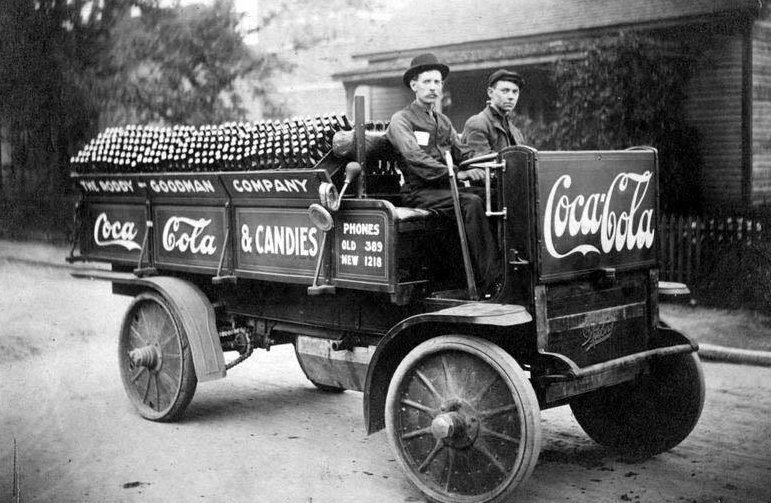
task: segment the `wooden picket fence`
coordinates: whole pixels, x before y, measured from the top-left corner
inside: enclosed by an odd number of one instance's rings
[[[702,267],[710,267],[711,261],[706,259],[733,247],[748,245],[769,238],[765,229],[767,218],[754,215],[744,216],[699,216],[663,215],[659,223],[661,262],[660,276],[662,280],[675,281],[693,284],[698,275],[704,272]]]

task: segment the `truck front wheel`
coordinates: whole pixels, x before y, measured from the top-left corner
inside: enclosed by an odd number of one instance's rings
[[[570,405],[576,420],[588,435],[598,443],[615,450],[638,456],[651,456],[671,449],[684,440],[694,428],[701,414],[705,397],[705,386],[703,372],[696,352],[660,358],[652,362],[650,372],[631,382],[609,388],[597,390],[574,399]]]
[[[488,341],[470,337],[453,335],[434,338],[421,344],[411,351],[399,365],[390,383],[386,401],[386,426],[389,443],[406,475],[426,496],[435,501],[476,503],[508,500],[514,490],[529,477],[537,461],[540,449],[540,412],[537,399],[527,377],[513,358],[498,346]]]

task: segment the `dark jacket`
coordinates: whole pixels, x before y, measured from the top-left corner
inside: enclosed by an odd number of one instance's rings
[[[472,156],[471,150],[461,144],[459,138],[448,117],[441,113],[428,110],[416,101],[392,115],[387,131],[387,138],[401,155],[399,166],[405,178],[405,184],[408,189],[415,190],[426,188],[449,188],[449,176],[444,157],[446,152],[450,151],[456,163]]]
[[[513,125],[511,118],[507,116],[503,117],[489,105],[479,113],[472,116],[466,121],[463,132],[463,140],[474,152],[474,156],[484,155],[493,152],[499,152],[508,146],[524,144],[524,138],[520,130]]]

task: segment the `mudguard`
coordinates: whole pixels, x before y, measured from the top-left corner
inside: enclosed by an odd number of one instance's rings
[[[182,279],[168,276],[138,277],[132,274],[101,270],[79,270],[72,273],[74,277],[109,280],[114,283],[136,287],[140,290],[150,289],[158,293],[171,305],[178,315],[189,341],[198,382],[209,381],[225,377],[226,373],[224,355],[219,341],[214,310],[208,299],[198,287],[191,283]]]
[[[380,342],[369,364],[365,383],[363,404],[364,420],[369,435],[385,427],[384,416],[386,394],[391,376],[401,360],[413,348],[422,342],[432,337],[452,332],[470,334],[474,327],[489,327],[504,328],[525,324],[532,321],[532,317],[525,307],[519,305],[470,302],[461,304],[436,311],[412,316],[405,319],[390,329]]]

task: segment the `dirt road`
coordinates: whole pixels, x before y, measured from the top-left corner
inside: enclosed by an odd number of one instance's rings
[[[398,469],[382,432],[368,437],[361,418],[361,394],[350,392],[332,396],[318,391],[304,379],[290,347],[275,347],[270,353],[262,351],[231,371],[226,379],[200,385],[183,423],[155,424],[135,415],[121,388],[116,361],[116,333],[128,299],[111,295],[109,284],[70,279],[66,270],[0,263],[0,502],[10,498],[13,472],[12,441],[17,441],[22,501],[90,502],[121,501],[164,502],[395,502],[423,500]],[[645,461],[624,459],[590,442],[565,407],[543,412],[544,441],[541,457],[532,479],[520,490],[517,502],[565,501],[570,502],[771,502],[771,369],[709,363],[704,366],[709,391],[703,417],[693,434],[673,451]]]

